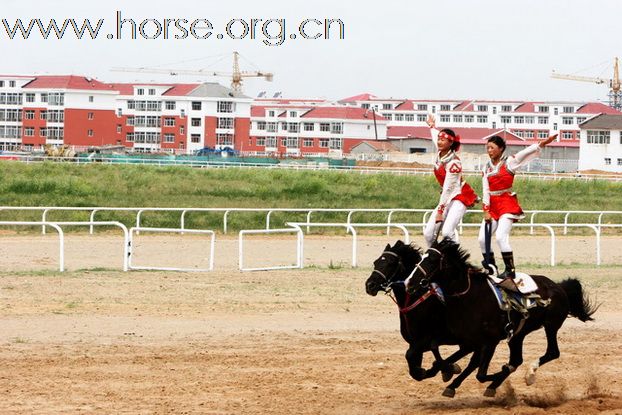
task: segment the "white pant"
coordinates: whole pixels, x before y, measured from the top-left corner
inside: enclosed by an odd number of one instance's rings
[[[513,252],[509,242],[509,237],[514,221],[512,218],[506,215],[502,215],[498,221],[492,219],[491,234],[494,233],[499,248],[501,252]],[[478,239],[482,253],[486,252],[485,243],[485,221],[483,221],[479,232]]]
[[[443,217],[444,221],[441,233],[442,238],[448,237],[458,243],[458,237],[456,231],[456,229],[463,217],[467,209],[467,207],[460,201],[456,200],[452,200],[447,206],[444,211]],[[424,230],[424,237],[429,248],[434,241],[436,229],[436,209],[431,214]]]

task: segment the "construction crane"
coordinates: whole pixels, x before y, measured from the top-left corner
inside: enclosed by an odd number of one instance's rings
[[[234,92],[241,93],[242,91],[242,84],[243,78],[252,77],[262,77],[270,82],[274,79],[272,73],[257,71],[240,71],[239,64],[239,52],[233,52],[233,68],[232,72],[225,72],[205,70],[185,70],[175,69],[153,68],[128,68],[124,67],[112,68],[111,71],[120,72],[126,72],[149,73],[174,75],[193,75],[208,76],[231,77],[231,88]]]
[[[597,77],[575,76],[576,75],[559,74],[553,70],[551,77],[557,79],[573,80],[577,81],[590,82],[598,84],[606,84],[610,89],[608,96],[609,98],[609,106],[618,110],[622,110],[622,95],[621,84],[619,74],[619,68],[618,59],[617,56],[614,60],[613,78],[610,79]]]

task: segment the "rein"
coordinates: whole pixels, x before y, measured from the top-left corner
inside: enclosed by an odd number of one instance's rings
[[[463,291],[458,293],[450,294],[449,295],[449,296],[454,297],[459,297],[464,295],[468,293],[471,287],[471,276],[473,272],[471,268],[469,268],[469,270],[467,272],[467,288]]]
[[[386,293],[393,301],[398,307],[398,309],[401,314],[405,314],[414,309],[426,300],[433,295],[438,295],[436,287],[431,286],[426,292],[419,297],[411,304],[407,306],[401,307],[395,297],[390,291]],[[406,292],[406,298],[405,303],[407,304],[411,296]]]

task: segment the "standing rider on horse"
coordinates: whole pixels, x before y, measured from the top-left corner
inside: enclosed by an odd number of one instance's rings
[[[505,266],[505,271],[498,277],[514,279],[515,271],[513,252],[509,242],[510,231],[514,222],[524,218],[524,213],[512,188],[515,172],[522,166],[526,164],[531,160],[539,156],[542,148],[556,139],[557,133],[543,140],[528,147],[509,157],[504,154],[506,143],[502,137],[496,135],[488,139],[486,147],[490,159],[483,168],[483,207],[484,217],[478,238],[484,259],[483,264],[486,269],[489,264],[496,266],[493,252],[486,249],[486,224],[489,223],[490,235],[496,231],[496,238]]]
[[[439,202],[432,214],[424,230],[424,237],[429,247],[435,240],[437,223],[443,222],[441,233],[443,238],[448,237],[456,241],[456,229],[466,211],[467,207],[473,206],[477,200],[477,196],[469,184],[465,182],[462,176],[462,165],[457,153],[460,147],[460,136],[450,129],[444,129],[439,132],[435,126],[435,118],[431,113],[428,117],[427,122],[431,130],[431,137],[437,151],[437,156],[434,167],[435,177],[442,188]]]

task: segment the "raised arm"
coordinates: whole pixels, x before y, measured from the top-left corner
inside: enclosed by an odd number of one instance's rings
[[[438,146],[437,139],[439,131],[436,128],[435,122],[435,118],[433,114],[428,114],[427,120],[426,121],[430,129],[431,139],[436,151],[438,151]]]
[[[486,173],[486,166],[482,171],[482,203],[484,214],[484,220],[491,220],[490,213],[489,215],[490,193],[489,184]]]
[[[520,151],[513,156],[508,158],[507,167],[513,172],[527,163],[540,155],[542,149],[548,144],[555,140],[558,134],[555,134],[543,140],[538,143],[533,144],[526,148]]]

